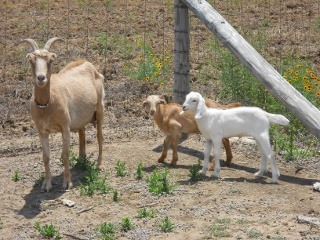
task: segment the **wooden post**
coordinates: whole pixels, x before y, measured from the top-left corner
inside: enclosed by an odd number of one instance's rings
[[[174,0],[174,14],[175,20],[174,31],[175,35],[174,46],[174,86],[173,101],[177,103],[182,104],[185,100],[185,96],[190,92],[189,86],[190,72],[189,53],[190,49],[189,30],[189,21],[188,10],[187,6],[183,4],[182,0]]]
[[[214,34],[248,69],[266,88],[269,92],[290,110],[319,140],[320,138],[320,111],[313,105],[278,73],[242,36],[208,3],[204,0],[182,0],[189,9],[201,20],[205,23],[205,24]]]

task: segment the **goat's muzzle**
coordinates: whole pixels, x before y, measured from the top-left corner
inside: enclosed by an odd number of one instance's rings
[[[150,115],[153,116],[155,112],[155,110],[150,110]]]

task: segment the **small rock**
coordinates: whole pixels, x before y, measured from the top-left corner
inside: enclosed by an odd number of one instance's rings
[[[297,217],[298,223],[305,223],[309,224],[311,223],[316,225],[320,225],[320,224],[319,220],[315,217],[299,216]]]
[[[62,199],[62,204],[66,206],[73,207],[75,204],[76,203],[72,201],[67,199]]]
[[[320,192],[320,182],[317,182],[313,184],[313,190],[316,191]]]

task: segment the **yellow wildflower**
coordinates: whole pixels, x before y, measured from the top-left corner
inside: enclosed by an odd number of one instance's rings
[[[300,68],[303,66],[299,64],[298,63],[297,67]]]
[[[317,97],[320,97],[320,92],[319,90],[316,94]]]
[[[150,79],[149,76],[146,76],[145,79],[147,81],[151,80]]]
[[[167,50],[166,50],[163,51],[165,55],[167,52]]]
[[[307,73],[311,73],[311,70],[307,68],[306,71]]]
[[[160,73],[156,72],[153,74],[157,77],[159,74]]]
[[[140,40],[139,42],[138,40],[137,45],[140,46],[141,44]]]
[[[295,71],[295,74],[298,75],[299,73],[299,71]]]
[[[150,57],[153,58],[154,58],[154,54],[150,54]]]
[[[160,87],[163,87],[164,85],[164,83],[160,83]]]
[[[168,55],[165,60],[168,61],[170,58]]]
[[[307,75],[306,77],[305,75],[303,78],[304,81],[307,81],[308,79]]]

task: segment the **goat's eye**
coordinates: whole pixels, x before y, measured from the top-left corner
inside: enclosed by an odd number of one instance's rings
[[[197,100],[195,99],[193,99],[192,102],[197,102]]]

